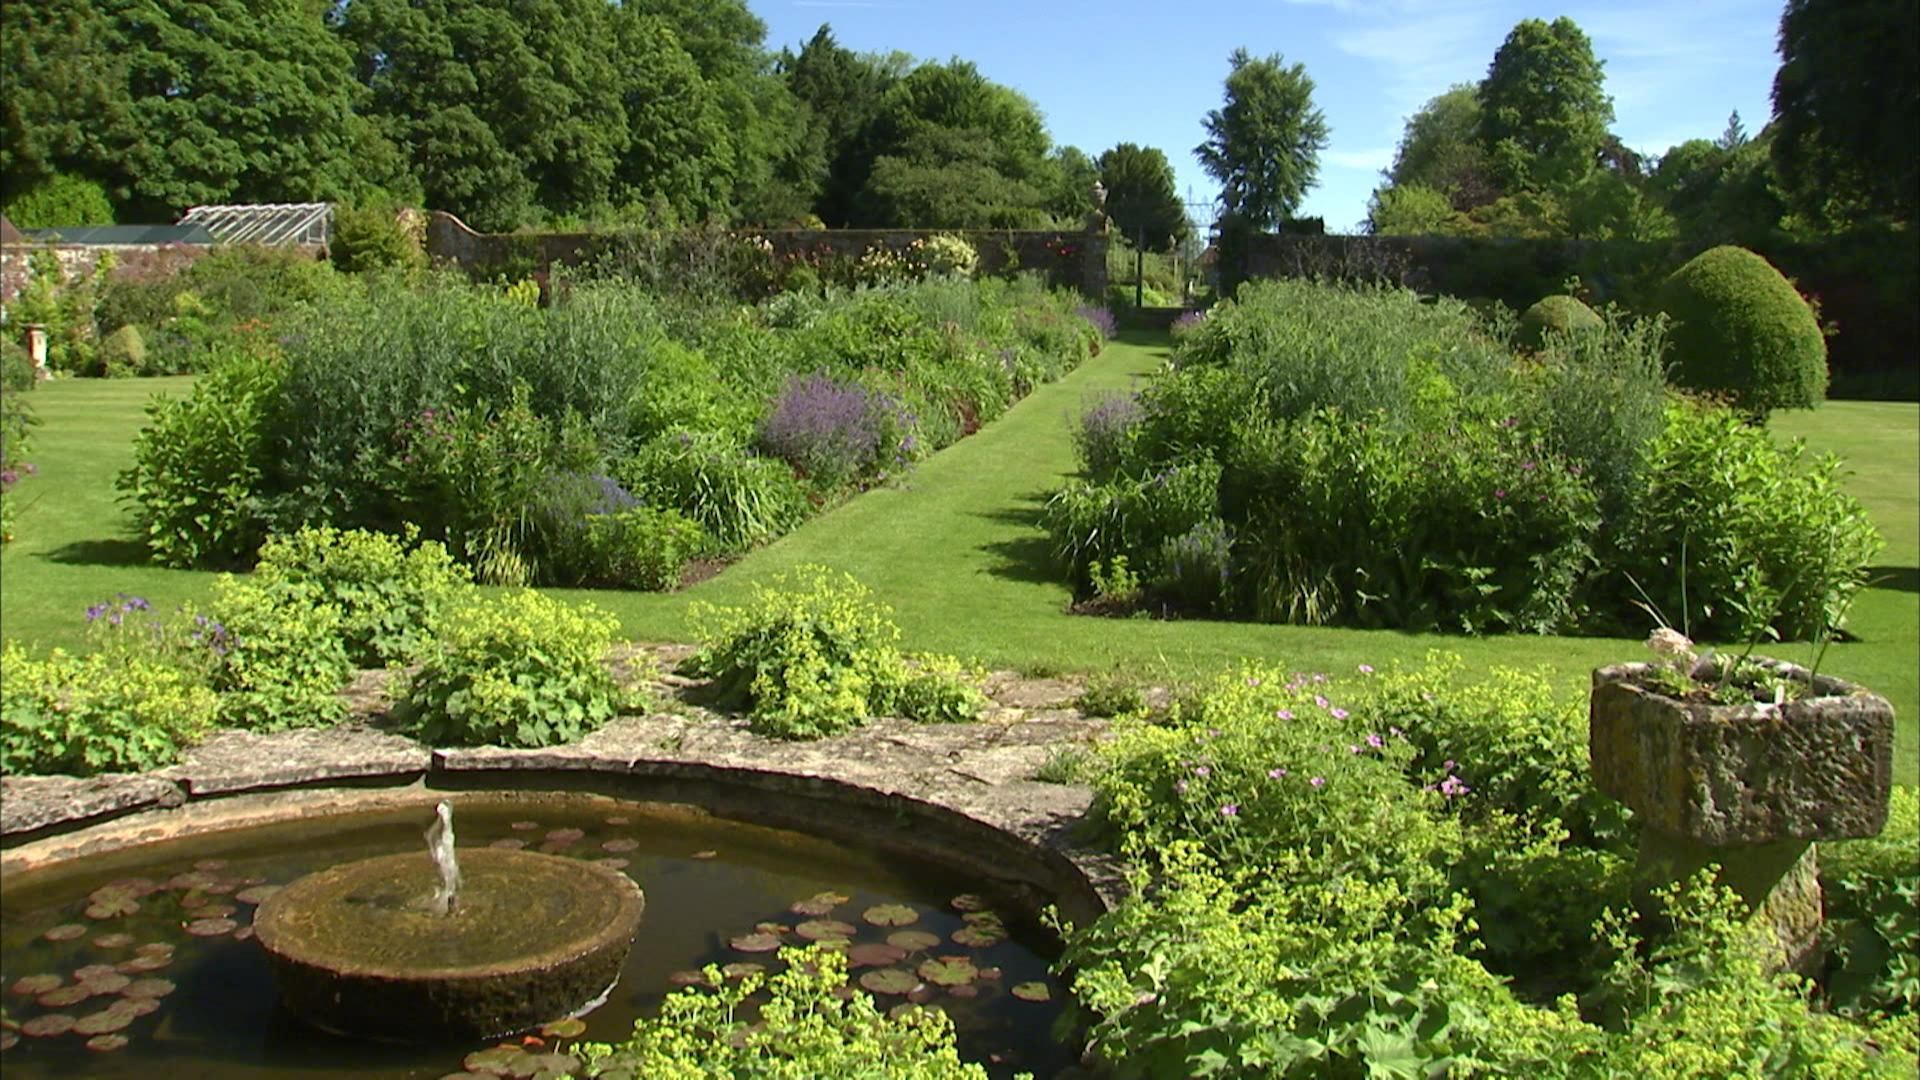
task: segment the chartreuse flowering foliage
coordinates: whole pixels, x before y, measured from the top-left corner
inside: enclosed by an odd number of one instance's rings
[[[753,588],[753,599],[743,608],[720,608],[697,602],[689,613],[702,646],[689,665],[713,680],[720,705],[748,710],[755,731],[784,738],[814,738],[844,732],[877,715],[896,713],[919,720],[954,721],[976,717],[984,699],[951,657],[908,658],[898,649],[899,633],[888,608],[850,575],[811,565],[799,567]]]
[[[659,1018],[637,1020],[631,1038],[617,1045],[583,1043],[575,1048],[587,1063],[587,1075],[608,1080],[821,1080],[826,1077],[883,1080],[988,1080],[984,1067],[961,1061],[955,1049],[952,1021],[940,1009],[909,1007],[894,1013],[882,1012],[870,994],[848,991],[847,959],[842,954],[816,946],[780,950],[784,969],[770,978],[756,972],[737,980],[725,978],[717,965],[706,969],[709,988],[689,987],[665,999]],[[764,990],[771,997],[758,1005],[756,1023],[749,1002]]]
[[[1795,977],[1769,975],[1736,898],[1704,875],[1655,897],[1666,931],[1649,941],[1628,912],[1632,838],[1623,816],[1584,781],[1584,729],[1577,706],[1540,675],[1508,671],[1468,683],[1455,660],[1438,657],[1420,669],[1362,670],[1343,680],[1249,665],[1153,719],[1122,717],[1087,769],[1111,840],[1136,863],[1131,896],[1094,924],[1070,931],[1063,960],[1097,1052],[1119,1077],[1339,1077],[1517,1075],[1566,1078],[1904,1075],[1920,1042],[1911,1024],[1870,1017],[1857,1025],[1812,1007]],[[1860,955],[1907,932],[1877,912],[1861,918]],[[1516,972],[1582,992],[1528,1000],[1507,977]],[[1873,1001],[1901,1000],[1882,983]]]
[[[57,649],[41,660],[30,657],[17,643],[7,642],[0,657],[0,774],[68,773],[73,775],[144,770],[172,764],[182,750],[213,729],[217,704],[214,694],[182,670],[148,659],[131,660],[100,653],[76,656]]]

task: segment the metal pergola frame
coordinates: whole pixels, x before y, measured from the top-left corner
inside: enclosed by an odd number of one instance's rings
[[[190,209],[178,222],[183,225],[199,224],[205,227],[218,243],[250,243],[268,246],[321,245],[327,243],[333,212],[332,203],[307,203],[197,206]]]

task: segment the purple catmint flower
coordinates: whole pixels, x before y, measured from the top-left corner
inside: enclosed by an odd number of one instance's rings
[[[1177,336],[1198,327],[1205,321],[1206,311],[1189,311],[1176,318],[1173,324],[1173,332]]]
[[[1268,771],[1267,776],[1271,779],[1282,779],[1288,775],[1288,770],[1282,767],[1278,767]]]
[[[1117,335],[1117,323],[1111,311],[1105,307],[1090,305],[1082,305],[1076,309],[1076,315],[1093,325],[1100,332],[1101,338],[1109,340]]]
[[[889,429],[904,437],[912,427],[912,417],[891,397],[855,383],[842,383],[823,372],[791,377],[759,429],[759,444],[765,451],[788,462],[805,475],[832,486],[870,476],[884,453],[903,463],[904,442],[891,448],[880,445]]]
[[[1325,786],[1326,782],[1325,777],[1315,776],[1309,782],[1311,786],[1317,789]]]

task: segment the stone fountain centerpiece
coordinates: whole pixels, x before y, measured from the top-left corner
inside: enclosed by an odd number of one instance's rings
[[[1620,664],[1595,670],[1590,698],[1590,757],[1596,785],[1634,811],[1642,830],[1636,872],[1638,892],[1683,879],[1711,862],[1721,865],[1721,881],[1740,895],[1753,915],[1778,941],[1777,963],[1805,969],[1817,959],[1822,908],[1814,841],[1876,836],[1885,826],[1892,779],[1893,709],[1886,699],[1850,683],[1778,661],[1760,661],[1759,669],[1779,685],[1800,687],[1801,695],[1729,705],[1705,699],[1706,693],[1674,696],[1660,668],[1685,674],[1684,682],[1709,685],[1722,675],[1714,660],[1696,662],[1685,639],[1669,631],[1665,662]]]
[[[290,1010],[317,1027],[342,1035],[400,1041],[477,1040],[516,1032],[584,1011],[605,998],[624,964],[644,910],[644,894],[625,873],[592,863],[526,851],[480,848],[454,854],[450,806],[439,803],[428,854],[399,854],[356,861],[309,874],[262,902],[255,915],[255,937],[269,957],[280,994]]]

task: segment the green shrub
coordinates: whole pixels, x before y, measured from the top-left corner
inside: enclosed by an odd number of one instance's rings
[[[587,1076],[670,1078],[677,1080],[734,1080],[783,1077],[884,1077],[888,1080],[988,1080],[982,1066],[962,1062],[955,1051],[953,1022],[938,1008],[881,1011],[872,995],[851,989],[844,955],[816,947],[780,950],[782,970],[769,978],[755,971],[740,979],[725,978],[718,965],[707,968],[708,987],[690,987],[667,997],[658,1018],[637,1020],[631,1037],[618,1045],[583,1043],[575,1048],[587,1060]],[[760,1001],[763,988],[771,998]]]
[[[1146,710],[1146,697],[1136,682],[1119,670],[1097,674],[1089,680],[1074,706],[1089,716],[1109,718],[1142,713]]]
[[[580,739],[617,713],[622,696],[602,660],[618,627],[617,619],[590,606],[572,607],[527,589],[457,607],[444,616],[420,658],[420,670],[406,677],[397,695],[401,703],[397,713],[413,735],[433,745],[551,746]]]
[[[912,719],[940,721],[971,719],[985,700],[963,683],[959,666],[949,658],[926,658],[913,665],[898,650],[899,629],[891,622],[891,611],[854,578],[816,566],[801,566],[754,587],[752,600],[742,608],[719,608],[697,601],[689,615],[702,646],[689,666],[713,681],[716,700],[722,707],[748,710],[754,731],[781,738],[805,739],[839,734],[876,715],[895,710]]]
[[[335,206],[327,250],[334,267],[343,272],[353,273],[385,269],[418,270],[428,265],[423,242],[424,227],[412,228],[399,209],[389,206],[354,207]]]
[[[273,356],[249,356],[229,363],[197,380],[185,400],[157,397],[146,409],[148,423],[134,439],[134,465],[120,474],[115,484],[129,503],[141,537],[158,563],[178,568],[232,565],[250,559],[266,534],[265,513],[258,493],[268,454],[265,417],[273,407],[286,373],[283,362]]]
[[[1135,572],[1152,581],[1163,569],[1163,543],[1185,535],[1217,515],[1220,466],[1205,458],[1174,463],[1146,477],[1120,476],[1106,483],[1072,482],[1048,500],[1041,520],[1051,537],[1056,560],[1068,570],[1077,587],[1089,584],[1088,569],[1096,562],[1110,564],[1115,557],[1126,556]]]
[[[403,539],[359,530],[342,531],[324,527],[309,527],[287,536],[272,537],[261,546],[254,576],[259,581],[311,584],[320,598],[340,611],[340,632],[349,662],[358,667],[372,667],[409,659],[425,645],[443,613],[466,593],[472,579],[467,569],[454,563],[443,546],[435,541],[417,542],[417,532],[410,528]]]
[[[44,659],[31,659],[16,643],[8,641],[0,662],[0,715],[0,773],[12,775],[63,773],[82,776],[103,772],[138,772],[173,764],[183,749],[212,730],[217,706],[214,693],[173,666],[95,654],[77,657],[57,649]]]
[[[103,184],[94,180],[69,174],[52,174],[10,199],[5,208],[7,218],[19,228],[30,229],[115,224],[114,207]]]
[[[584,574],[581,584],[648,590],[668,590],[676,587],[688,562],[705,552],[711,544],[705,531],[700,525],[677,510],[637,507],[587,518],[586,527],[591,572]]]
[[[1761,256],[1737,247],[1721,246],[1699,254],[1670,275],[1660,294],[1660,309],[1672,320],[1671,351],[1673,378],[1681,387],[1720,396],[1744,414],[1762,417],[1779,408],[1813,408],[1824,398],[1828,375],[1826,344],[1813,311],[1788,280]]]
[[[1920,1008],[1920,858],[1920,797],[1912,787],[1894,787],[1887,825],[1878,837],[1820,845],[1818,854],[1826,920],[1822,928],[1827,948],[1827,968],[1824,980],[1831,1003],[1847,1012],[1883,1012],[1910,1019]]]
[[[138,327],[133,325],[124,325],[102,339],[96,351],[96,362],[100,369],[99,373],[108,377],[125,377],[144,373],[148,355],[145,341]]]
[[[698,523],[722,551],[740,552],[781,535],[807,516],[808,506],[804,488],[785,463],[752,455],[743,446],[725,436],[707,432],[682,430],[666,432],[640,447],[632,457],[616,466],[617,477],[630,492],[651,504],[674,508]]]
[[[1605,325],[1603,319],[1583,302],[1571,296],[1555,295],[1543,298],[1526,309],[1520,316],[1518,327],[1518,341],[1527,348],[1537,350],[1543,346],[1550,335],[1577,335],[1600,329]]]
[[[353,670],[343,641],[341,610],[329,601],[323,586],[311,581],[221,575],[214,582],[205,624],[207,647],[213,655],[210,683],[219,694],[219,713],[224,724],[262,732],[331,725],[344,718],[347,706],[339,696]]]
[[[1645,594],[1668,622],[1698,640],[1751,641],[1770,630],[1788,639],[1812,639],[1839,627],[1882,541],[1861,503],[1842,489],[1840,461],[1830,455],[1812,458],[1802,442],[1782,447],[1764,430],[1747,425],[1729,409],[1683,402],[1668,409],[1665,431],[1650,449],[1645,484],[1622,526],[1613,530],[1606,564],[1617,572],[1603,584],[1614,615],[1626,626],[1644,629],[1648,616],[1633,603]]]

